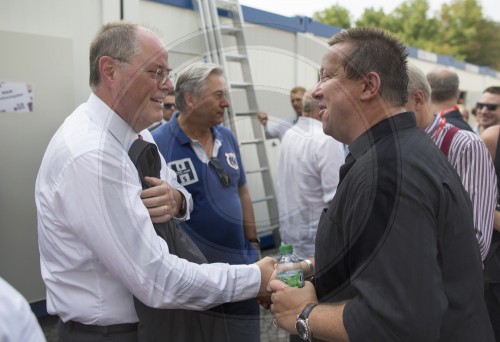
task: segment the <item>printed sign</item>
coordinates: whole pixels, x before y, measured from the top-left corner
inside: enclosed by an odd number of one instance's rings
[[[0,112],[33,112],[33,95],[32,88],[31,84],[24,83],[18,82],[0,82]]]

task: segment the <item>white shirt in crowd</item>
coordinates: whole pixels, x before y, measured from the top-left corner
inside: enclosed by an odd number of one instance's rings
[[[137,171],[128,156],[128,150],[138,134],[93,93],[87,102],[79,106],[64,122],[55,134],[46,150],[37,178],[35,196],[37,209],[39,242],[42,275],[47,291],[47,308],[49,313],[59,315],[63,321],[74,320],[85,324],[104,325],[138,322],[133,302],[133,295],[148,306],[162,308],[204,309],[229,301],[237,301],[256,297],[260,286],[260,271],[257,265],[232,266],[225,264],[197,265],[170,254],[166,243],[156,234],[148,212],[140,198],[142,190]],[[192,197],[177,184],[175,176],[162,159],[162,179],[184,192],[189,206],[188,213],[192,208]],[[140,133],[145,140],[152,141],[152,135],[146,129]]]
[[[277,138],[281,141],[283,137],[287,130],[293,126],[297,120],[297,115],[295,114],[292,116],[290,116],[283,119],[278,119],[270,116],[265,126],[265,135],[267,139]]]
[[[278,165],[278,199],[280,219],[280,236],[283,243],[292,244],[296,255],[301,258],[314,256],[315,237],[318,224],[322,211],[332,199],[336,191],[339,179],[339,168],[344,162],[344,150],[342,144],[331,137],[324,134],[321,122],[309,117],[299,117],[297,123],[285,133],[281,143]]]
[[[26,299],[13,287],[0,277],[0,341],[5,342],[42,342],[46,341],[41,328]]]

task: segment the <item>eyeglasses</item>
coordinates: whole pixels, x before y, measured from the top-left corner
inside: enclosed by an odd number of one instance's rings
[[[175,82],[177,77],[177,73],[172,73],[171,70],[164,70],[160,68],[159,67],[156,71],[152,70],[148,70],[148,72],[155,75],[155,77],[156,83],[160,86],[164,85],[167,81],[167,79],[170,79],[174,84]],[[122,63],[131,64],[131,63],[127,61],[117,57],[111,57],[116,60],[117,60]]]
[[[213,157],[212,157],[209,162],[209,163],[215,170],[222,184],[226,187],[230,186],[231,182],[230,178],[227,172],[227,171],[222,164],[217,158]]]
[[[177,73],[173,73],[169,70],[164,70],[160,68],[159,68],[155,71],[157,72],[151,71],[149,72],[154,73],[155,73],[155,79],[158,85],[160,86],[164,85],[167,81],[167,79],[170,79],[174,84],[175,82],[177,77]]]
[[[478,110],[482,110],[483,107],[485,107],[490,111],[495,111],[499,105],[497,104],[492,104],[482,103],[478,102],[477,105],[476,104]]]
[[[164,109],[170,110],[171,109],[176,109],[176,107],[175,103],[164,103],[163,105]]]

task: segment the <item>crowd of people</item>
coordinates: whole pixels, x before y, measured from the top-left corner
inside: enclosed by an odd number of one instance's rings
[[[47,312],[59,316],[58,341],[154,341],[166,336],[173,340],[258,342],[260,338],[259,304],[272,313],[274,325],[289,332],[291,340],[366,341],[500,341],[500,209],[497,203],[500,186],[500,86],[487,87],[475,107],[476,126],[472,128],[462,115],[458,74],[447,69],[436,69],[426,75],[408,60],[406,45],[396,37],[376,28],[356,28],[340,31],[328,41],[329,48],[322,59],[318,83],[308,89],[297,85],[289,92],[294,114],[278,121],[262,111],[256,115],[267,137],[280,139],[277,184],[281,241],[293,245],[306,270],[316,270],[303,288],[292,288],[275,278],[275,259],[261,256],[253,206],[238,141],[222,120],[229,103],[227,82],[221,65],[195,62],[174,76],[163,41],[150,29],[127,21],[104,24],[90,45],[90,98],[70,114],[50,141],[40,166],[35,188],[41,268],[47,292]],[[155,171],[141,179],[129,151],[140,140],[149,147],[144,158],[144,167]],[[159,226],[167,222],[182,231],[182,252]],[[203,313],[192,320],[166,314],[174,309]],[[146,317],[138,314],[140,305],[154,309]],[[156,322],[145,325],[144,318]]]

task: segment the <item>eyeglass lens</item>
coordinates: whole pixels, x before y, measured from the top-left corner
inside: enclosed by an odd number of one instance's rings
[[[176,74],[171,72],[172,71],[165,71],[161,69],[157,69],[156,74],[156,80],[158,84],[163,85],[167,82],[167,79],[169,79],[173,82],[175,82],[176,78]]]
[[[482,103],[478,102],[477,104],[477,108],[480,110],[482,110],[484,106],[485,107],[490,111],[495,111],[497,109],[498,105],[499,104],[492,104]]]
[[[211,158],[209,163],[213,166],[217,174],[223,185],[227,187],[230,185],[231,181],[226,169],[224,167],[221,163],[217,158],[213,157],[214,158]]]
[[[163,105],[165,109],[175,109],[176,107],[175,103],[164,103],[164,105]]]

